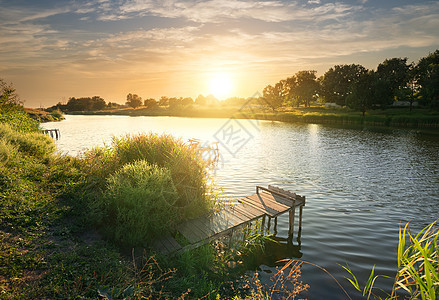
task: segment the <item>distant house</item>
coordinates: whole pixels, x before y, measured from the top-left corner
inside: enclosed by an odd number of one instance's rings
[[[325,104],[325,108],[340,108],[341,106],[335,103],[332,103],[328,102],[326,103]]]
[[[391,105],[394,107],[408,107],[410,106],[410,102],[408,101],[396,101]],[[412,106],[418,106],[418,102],[416,101],[417,102],[413,102]]]

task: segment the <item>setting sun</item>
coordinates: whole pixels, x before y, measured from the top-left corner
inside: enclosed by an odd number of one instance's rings
[[[227,98],[232,96],[232,93],[234,88],[233,83],[229,74],[225,73],[215,73],[211,78],[209,84],[209,92],[218,99],[223,100]]]

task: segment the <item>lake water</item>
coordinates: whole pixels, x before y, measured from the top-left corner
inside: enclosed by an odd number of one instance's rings
[[[276,185],[305,196],[307,200],[304,210],[301,245],[294,239],[295,247],[284,247],[280,249],[269,249],[271,258],[261,261],[261,275],[266,283],[274,270],[272,260],[298,256],[303,260],[323,267],[335,277],[349,292],[354,299],[358,296],[344,278],[348,275],[340,266],[348,264],[362,282],[366,281],[373,265],[376,265],[376,273],[394,277],[399,227],[409,221],[413,230],[417,231],[439,217],[439,135],[426,134],[411,130],[364,128],[344,129],[312,124],[292,124],[277,122],[241,120],[155,117],[99,116],[68,116],[64,122],[41,124],[45,129],[60,128],[61,138],[57,143],[60,152],[76,155],[86,148],[111,143],[112,136],[143,132],[170,133],[183,139],[198,138],[204,143],[219,141],[221,157],[216,173],[216,180],[229,196],[238,197],[253,194],[257,185]],[[310,285],[310,292],[306,295],[312,299],[343,299],[347,298],[331,277],[315,266],[303,264],[301,280]],[[278,237],[288,237],[288,214],[278,217]],[[382,281],[381,286],[389,285],[389,281]]]

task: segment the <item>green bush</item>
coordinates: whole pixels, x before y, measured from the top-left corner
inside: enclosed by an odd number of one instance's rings
[[[177,198],[177,193],[172,180],[170,170],[149,164],[144,159],[133,163],[127,164],[108,179],[108,189],[99,204],[104,211],[108,211],[103,220],[106,232],[110,238],[122,245],[129,246],[143,245],[142,243],[160,235],[166,234],[175,224],[177,213],[175,202]]]

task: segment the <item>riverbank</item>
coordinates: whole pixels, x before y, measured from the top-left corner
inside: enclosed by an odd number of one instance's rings
[[[59,121],[64,120],[64,117],[61,111],[55,110],[51,112],[47,112],[42,110],[29,108],[24,108],[24,110],[30,118],[34,119],[38,122],[48,122]]]
[[[361,112],[353,111],[346,108],[327,108],[320,106],[297,108],[288,108],[277,111],[265,110],[258,107],[251,106],[237,107],[201,107],[189,106],[171,109],[164,107],[160,107],[152,109],[144,108],[126,108],[110,110],[79,112],[70,112],[67,114],[82,115],[117,115],[140,116],[167,116],[180,117],[203,118],[223,118],[252,119],[278,121],[294,123],[314,123],[319,124],[350,125],[379,126],[383,127],[410,128],[439,129],[439,112],[433,110],[416,108],[411,111],[409,108],[394,108],[368,111],[364,117]]]

